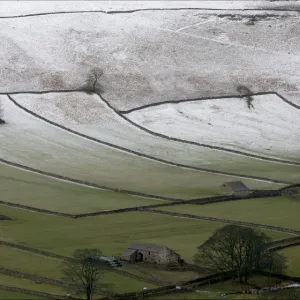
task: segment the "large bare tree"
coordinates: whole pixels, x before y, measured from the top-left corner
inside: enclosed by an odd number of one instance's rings
[[[109,271],[111,268],[107,263],[96,260],[95,257],[99,257],[103,255],[99,249],[77,249],[74,253],[71,259],[66,259],[62,265],[63,280],[69,283],[74,287],[76,294],[81,296],[85,295],[86,300],[91,300],[96,291],[100,286],[100,282],[105,272]]]
[[[84,86],[84,90],[89,93],[93,93],[102,92],[102,87],[99,81],[100,77],[103,75],[103,71],[100,68],[96,67],[96,68],[91,69],[89,74],[88,75],[86,82]]]
[[[250,228],[233,225],[227,225],[222,228],[218,229],[205,243],[198,247],[198,251],[195,256],[195,262],[199,265],[212,269],[218,272],[234,272],[237,276],[241,285],[245,285],[247,287],[249,278],[251,278],[255,271],[275,271],[280,272],[284,267],[284,257],[278,253],[272,252],[268,249],[268,244],[271,240],[267,235],[262,232]]]

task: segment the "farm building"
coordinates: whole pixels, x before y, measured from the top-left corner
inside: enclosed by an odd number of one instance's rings
[[[143,262],[161,264],[177,263],[181,264],[184,262],[180,255],[165,246],[160,246],[149,244],[131,244],[121,255],[121,259],[125,261],[132,262]]]
[[[241,196],[241,197],[250,195],[251,193],[251,191],[243,182],[239,181],[236,181],[232,182],[226,182],[221,185],[220,189],[222,194],[224,195],[228,195]]]

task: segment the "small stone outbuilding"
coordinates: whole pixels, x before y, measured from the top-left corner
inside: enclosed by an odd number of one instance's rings
[[[178,254],[172,250],[165,246],[161,246],[149,244],[131,244],[121,255],[121,260],[131,262],[142,262],[160,264],[178,263],[181,264],[184,262],[181,258],[179,254]]]
[[[236,196],[243,197],[250,195],[252,192],[243,182],[239,181],[235,181],[233,182],[226,182],[221,185],[220,189],[222,194],[225,195],[232,195]]]

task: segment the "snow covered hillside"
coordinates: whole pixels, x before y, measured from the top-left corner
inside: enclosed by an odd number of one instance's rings
[[[0,92],[59,90],[78,88],[83,86],[91,69],[95,67],[101,68],[104,74],[101,79],[105,98],[117,109],[126,110],[145,104],[161,101],[211,96],[236,95],[238,85],[244,85],[254,92],[274,91],[279,92],[299,92],[300,48],[299,16],[297,12],[225,10],[210,11],[184,10],[141,11],[123,14],[87,13],[34,16],[24,18],[0,19]]]
[[[299,161],[300,145],[300,111],[284,102],[277,95],[269,94],[270,95],[254,96],[252,103],[253,107],[248,108],[246,98],[219,99],[190,102],[185,102],[177,104],[164,104],[146,108],[129,113],[127,117],[148,129],[169,136],[196,142],[256,153],[293,159]]]
[[[93,142],[62,130],[44,122],[23,111],[5,96],[0,96],[1,103],[3,104],[6,124],[0,127],[0,138],[2,142],[0,149],[0,157],[10,161],[53,173],[106,186],[158,195],[191,198],[217,193],[221,183],[227,180],[233,180],[240,177],[220,175],[174,167],[143,158]],[[250,187],[266,187],[279,186],[268,182],[244,179]]]
[[[131,124],[128,120],[121,117],[100,98],[96,95],[89,95],[79,92],[71,92],[67,93],[49,93],[37,95],[31,94],[23,94],[13,95],[13,98],[21,105],[26,108],[51,121],[89,136],[114,145],[123,147],[129,150],[136,151],[156,158],[190,166],[205,168],[238,174],[258,176],[294,182],[298,182],[299,178],[296,174],[300,173],[300,166],[287,165],[249,157],[184,143],[174,141],[155,136]],[[272,156],[269,152],[267,156]]]
[[[220,9],[253,9],[266,8],[271,9],[283,7],[292,9],[299,7],[295,1],[290,0],[271,2],[267,0],[262,1],[260,0],[251,1],[235,0],[228,1],[224,0],[202,1],[171,1],[173,0],[165,1],[127,1],[105,0],[103,1],[25,1],[1,1],[0,6],[0,16],[8,16],[28,14],[67,11],[85,11],[89,10],[94,11],[99,10],[108,11],[123,11],[139,9],[161,9],[184,8]]]

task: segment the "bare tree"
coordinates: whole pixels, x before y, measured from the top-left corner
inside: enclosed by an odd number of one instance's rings
[[[252,94],[252,91],[248,88],[246,86],[240,85],[237,87],[237,91],[238,91],[240,95],[246,95],[243,97],[246,97],[246,101],[248,109],[254,108],[253,104],[254,98],[250,95],[248,94]]]
[[[0,124],[6,123],[5,122],[3,118],[4,118],[4,110],[0,99]]]
[[[91,70],[88,76],[88,77],[84,86],[84,90],[88,93],[97,93],[102,92],[102,87],[100,83],[99,82],[100,77],[103,75],[103,71],[99,68],[98,67],[91,69]]]
[[[219,272],[233,272],[237,275],[239,282],[242,286],[248,287],[248,281],[253,275],[255,271],[275,271],[282,271],[284,264],[284,257],[277,253],[271,252],[268,248],[268,244],[271,240],[268,236],[263,233],[250,228],[233,225],[227,225],[222,228],[217,230],[204,244],[198,247],[198,251],[195,256],[195,262],[199,265],[212,269]]]
[[[63,280],[73,285],[77,295],[85,295],[87,300],[91,300],[96,291],[100,285],[100,281],[103,276],[105,272],[109,271],[111,268],[107,263],[94,259],[103,255],[99,249],[79,249],[74,252],[72,259],[66,258],[62,266]]]

